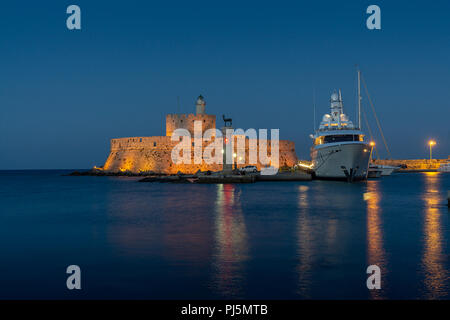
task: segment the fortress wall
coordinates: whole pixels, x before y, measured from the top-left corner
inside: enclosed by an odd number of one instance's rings
[[[192,114],[168,114],[166,117],[166,136],[171,136],[173,131],[179,128],[187,129],[193,136],[194,132],[194,121],[202,121],[202,128],[203,132],[208,129],[212,129],[216,128],[216,116],[214,115],[200,114],[196,115]]]
[[[153,136],[151,137],[135,137],[123,138],[111,139],[111,151],[128,150],[140,149],[145,148],[152,149],[157,148],[161,145],[163,145],[170,141],[170,137],[162,136]]]
[[[191,156],[191,164],[181,164],[177,165],[173,163],[171,156],[172,149],[179,142],[175,141],[171,141],[171,137],[131,137],[129,138],[111,139],[111,151],[103,167],[105,171],[112,172],[129,171],[134,173],[149,172],[172,174],[179,172],[190,174],[199,171],[218,171],[222,170],[222,164],[194,164],[194,152],[192,147]],[[298,160],[295,151],[295,146],[294,142],[285,140],[279,140],[279,166],[293,166]],[[238,164],[238,167],[249,165],[250,142],[246,138],[245,149],[245,164]],[[270,157],[271,145],[270,140],[267,140],[267,152]],[[208,141],[203,143],[203,149],[212,142]],[[261,162],[256,165],[260,171],[261,168]],[[259,141],[256,146],[259,150]]]
[[[295,165],[296,163],[297,165],[298,159],[295,150],[295,144],[293,141],[285,140],[280,140],[279,143],[279,148],[280,152],[279,161],[280,167],[282,166],[286,166],[290,167]]]
[[[148,171],[152,170],[159,171],[165,170],[167,159],[170,159],[171,149],[170,137],[164,137],[156,136],[154,137],[139,137],[112,139],[110,153],[104,165],[104,170],[112,172],[129,171],[136,173],[143,171]]]

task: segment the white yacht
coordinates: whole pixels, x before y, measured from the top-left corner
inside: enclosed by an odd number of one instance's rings
[[[324,115],[318,130],[311,136],[314,140],[314,144],[311,150],[312,165],[313,175],[319,179],[334,179],[352,181],[367,179],[372,149],[373,148],[369,142],[364,141],[364,135],[360,128],[353,124],[343,110],[343,102],[340,90],[338,95],[335,91],[331,96],[331,113]]]

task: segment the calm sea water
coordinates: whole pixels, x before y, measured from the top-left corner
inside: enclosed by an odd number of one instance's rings
[[[329,182],[325,181],[214,185],[139,183],[134,178],[104,177],[77,177],[61,176],[68,171],[0,171],[0,299],[40,298],[84,298],[197,299],[222,298],[309,299],[370,299],[374,298],[425,299],[450,298],[450,213],[446,204],[446,194],[450,187],[450,175],[433,173],[399,174],[362,183]],[[66,290],[66,267],[72,264],[80,265],[82,272],[82,291]],[[366,267],[373,264],[379,265],[382,273],[382,289],[370,293],[366,286]]]

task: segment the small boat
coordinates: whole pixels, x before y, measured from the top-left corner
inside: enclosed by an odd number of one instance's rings
[[[368,174],[367,178],[380,178],[382,174],[382,170],[380,169],[376,166],[369,166],[368,173]]]
[[[381,171],[381,176],[387,176],[391,175],[394,171],[398,170],[400,167],[391,166],[385,165],[378,165],[370,164],[369,167],[369,172],[370,170],[370,169],[377,170]]]
[[[436,170],[439,172],[450,172],[450,162],[445,163],[441,164],[439,168]]]

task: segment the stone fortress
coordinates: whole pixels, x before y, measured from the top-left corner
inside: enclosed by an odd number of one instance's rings
[[[180,142],[171,140],[172,133],[178,128],[182,128],[188,130],[193,138],[194,134],[194,121],[202,121],[202,133],[209,129],[216,129],[216,116],[205,114],[206,103],[201,95],[197,99],[196,106],[196,114],[168,114],[166,117],[166,136],[135,137],[111,139],[111,144],[110,153],[103,167],[97,169],[102,169],[107,172],[116,173],[120,172],[143,173],[152,173],[173,174],[180,173],[192,174],[198,171],[221,171],[223,167],[222,164],[206,164],[203,160],[201,164],[194,164],[194,152],[191,153],[192,164],[176,164],[171,160],[172,149]],[[296,164],[298,160],[296,155],[294,142],[286,140],[279,140],[279,166],[292,166]],[[248,165],[250,144],[248,137],[245,142],[245,164],[237,164],[238,168]],[[212,142],[210,141],[203,141],[202,150]],[[268,155],[270,156],[270,140],[267,140]],[[257,167],[259,171],[262,166],[258,159]],[[255,144],[259,145],[259,141]]]

